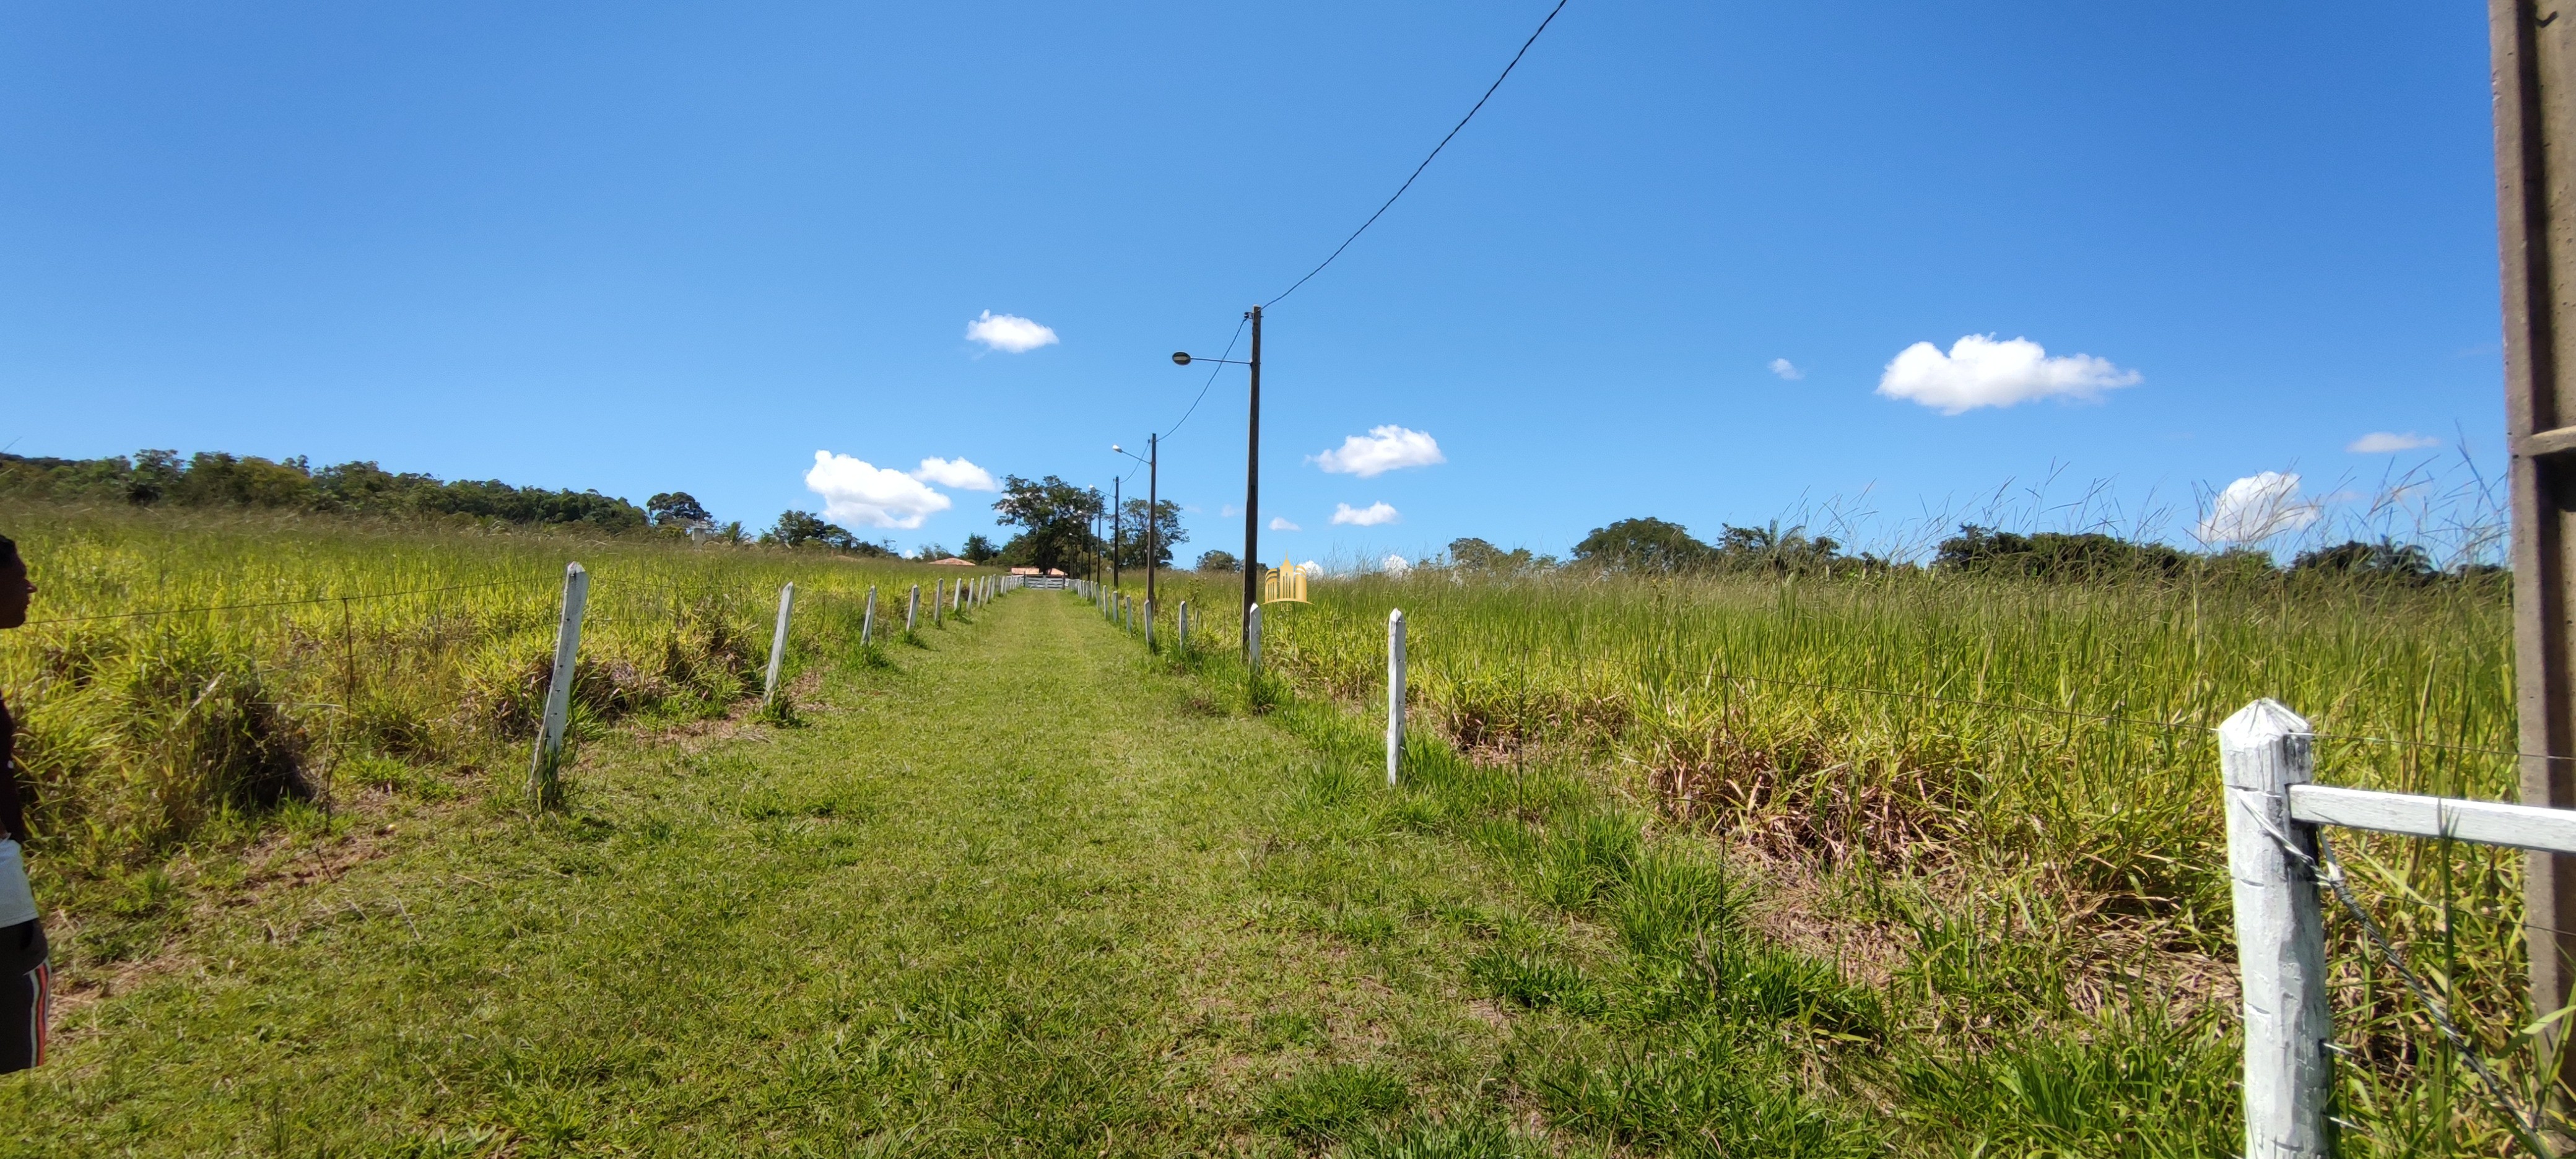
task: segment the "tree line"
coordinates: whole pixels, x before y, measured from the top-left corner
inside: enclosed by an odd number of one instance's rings
[[[527,525],[581,525],[608,532],[634,531],[653,524],[648,512],[628,501],[596,492],[519,487],[495,480],[444,481],[428,474],[388,472],[370,460],[315,468],[302,456],[280,460],[203,451],[183,458],[174,451],[146,449],[134,455],[82,460],[0,454],[0,494],[58,500],[122,501],[136,505],[229,506],[372,515],[449,516]]]
[[[1760,572],[1825,576],[1920,571],[2020,576],[2053,581],[2083,582],[2142,577],[2178,578],[2193,574],[2346,576],[2409,585],[2502,575],[2504,568],[2474,562],[2444,571],[2424,547],[2384,538],[2376,542],[2354,540],[2298,553],[2284,570],[2266,553],[2239,547],[2201,554],[2159,542],[2126,539],[2104,533],[2016,532],[1963,523],[1956,534],[1940,541],[1929,563],[1891,561],[1871,553],[1847,554],[1835,538],[1809,534],[1804,527],[1722,525],[1715,542],[1702,541],[1679,523],[1644,516],[1616,521],[1587,533],[1564,561],[1519,547],[1507,552],[1480,538],[1455,539],[1434,566],[1503,574],[1565,568],[1652,574]]]

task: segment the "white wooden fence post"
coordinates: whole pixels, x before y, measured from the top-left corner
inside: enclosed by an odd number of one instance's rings
[[[1392,609],[1388,621],[1388,721],[1386,737],[1386,770],[1389,787],[1395,787],[1398,783],[1404,728],[1406,685],[1406,621],[1400,609]]]
[[[951,585],[950,593],[951,612],[960,612],[964,611],[963,595],[965,580],[961,579],[957,584]]]
[[[589,578],[585,569],[576,562],[567,565],[549,686],[541,717],[541,730],[532,760],[529,788],[532,806],[540,811],[560,802],[559,773],[571,694],[574,684]]]
[[[790,619],[794,598],[794,586],[791,581],[783,586],[780,593],[772,643],[766,669],[763,703],[765,707],[773,703],[788,638]]]
[[[915,583],[911,585],[908,603],[906,621],[906,631],[909,635],[914,632],[917,624],[917,614],[920,603],[919,585]]]
[[[1190,613],[1188,600],[1182,600],[1177,609],[1175,641],[1177,650],[1185,656],[1189,646]]]
[[[1248,670],[1257,674],[1260,662],[1261,605],[1253,604],[1247,608],[1245,623],[1245,652]]]
[[[2312,740],[2309,722],[2268,697],[2248,705],[2219,726],[2229,862],[2243,997],[2245,1154],[2250,1159],[2324,1159],[2329,1153],[2326,1113],[2331,1082],[2330,1025],[2320,902],[2313,864],[2316,847],[2312,827],[2291,818],[2290,787],[2312,780]]]
[[[870,645],[872,641],[872,631],[877,589],[873,584],[868,590],[863,615],[861,642],[863,647]]]

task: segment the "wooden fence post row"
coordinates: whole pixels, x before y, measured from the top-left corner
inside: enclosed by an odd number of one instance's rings
[[[784,654],[788,639],[790,620],[794,599],[794,585],[791,581],[783,586],[780,593],[772,642],[766,668],[763,702],[764,708],[774,703]]]
[[[1386,774],[1389,787],[1395,787],[1398,783],[1404,727],[1406,688],[1406,620],[1400,609],[1392,609],[1388,619],[1388,721],[1386,737]]]
[[[567,565],[549,685],[541,718],[541,730],[532,759],[529,787],[532,808],[549,809],[561,801],[559,773],[571,691],[574,684],[589,578],[583,566],[576,562]]]

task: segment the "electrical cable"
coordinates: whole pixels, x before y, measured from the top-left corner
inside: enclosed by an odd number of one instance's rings
[[[1568,0],[1558,0],[1557,4],[1524,43],[1494,82],[1467,113],[1423,160],[1392,196],[1321,263],[1274,298],[1262,304],[1265,309],[1284,299],[1327,267],[1399,199],[1445,147],[1485,105],[1535,42],[1567,4]]]
[[[1222,371],[1249,321],[1248,313],[1238,324],[1237,330],[1211,371],[1201,390],[1179,420],[1161,434],[1161,438],[1167,440],[1188,421],[1205,397],[1216,378]]]

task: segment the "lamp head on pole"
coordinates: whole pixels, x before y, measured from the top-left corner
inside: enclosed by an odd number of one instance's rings
[[[1112,449],[1114,453],[1124,453],[1122,445],[1117,444],[1113,444]]]
[[[1185,352],[1176,352],[1171,356],[1172,360],[1176,365],[1185,366],[1190,365],[1192,361],[1192,356]]]

